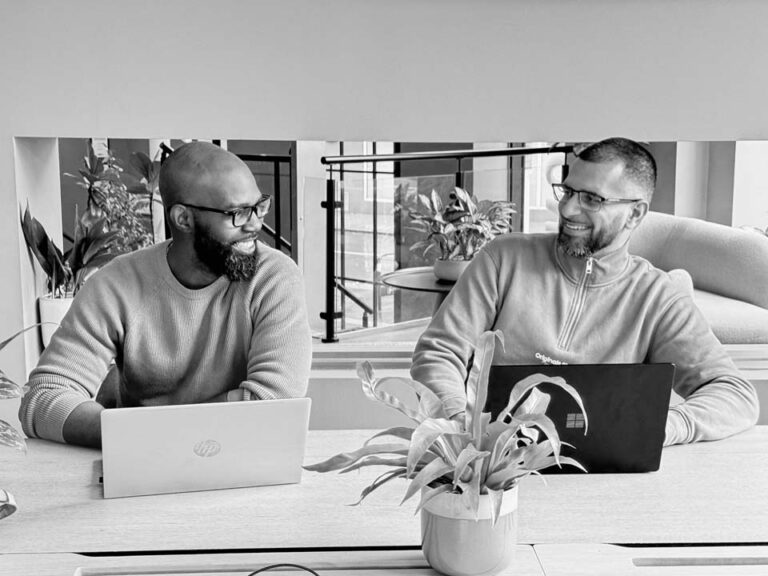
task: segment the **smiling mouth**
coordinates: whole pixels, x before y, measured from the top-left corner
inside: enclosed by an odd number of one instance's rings
[[[255,251],[256,247],[256,238],[249,238],[244,240],[238,241],[231,244],[232,248],[238,252],[246,254],[251,254]]]
[[[566,220],[562,220],[562,227],[566,230],[573,232],[582,232],[587,231],[592,227],[584,224],[580,224]]]

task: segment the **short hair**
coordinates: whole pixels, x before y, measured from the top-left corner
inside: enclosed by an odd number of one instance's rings
[[[655,188],[657,176],[657,168],[656,161],[648,150],[638,143],[627,138],[613,137],[590,144],[583,148],[574,148],[574,156],[583,161],[597,163],[603,163],[619,161],[623,164],[623,177],[640,187],[647,201],[651,200]]]

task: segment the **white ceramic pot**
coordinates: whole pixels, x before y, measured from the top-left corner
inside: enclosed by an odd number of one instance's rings
[[[53,334],[58,328],[63,318],[69,309],[73,300],[73,297],[55,298],[47,295],[38,298],[38,304],[41,326],[40,326],[43,345],[47,347]]]
[[[421,512],[422,550],[427,561],[433,569],[448,576],[488,576],[499,573],[512,563],[517,542],[517,513],[518,491],[516,486],[504,493],[500,516],[494,526],[491,521],[491,504],[488,495],[481,495],[477,519],[472,511],[467,510],[457,494],[442,494],[427,502]]]
[[[440,259],[435,261],[433,265],[433,274],[440,280],[455,282],[468,266],[470,262],[469,260],[444,260]]]

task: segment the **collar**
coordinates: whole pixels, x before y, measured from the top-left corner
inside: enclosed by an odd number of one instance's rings
[[[555,235],[553,242],[554,259],[562,272],[572,283],[577,283],[581,280],[591,260],[591,269],[589,285],[596,286],[610,284],[622,276],[629,266],[630,262],[630,256],[628,250],[629,237],[624,243],[610,251],[601,251],[589,258],[580,258],[566,254],[557,241],[557,235]]]

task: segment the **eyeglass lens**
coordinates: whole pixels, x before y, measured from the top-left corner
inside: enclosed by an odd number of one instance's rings
[[[238,227],[244,225],[251,220],[255,211],[258,218],[263,218],[268,213],[271,206],[271,197],[267,196],[258,201],[256,205],[254,206],[243,208],[237,211],[233,215],[233,224]]]
[[[602,205],[602,199],[598,196],[590,192],[578,191],[572,189],[565,186],[553,186],[554,195],[557,201],[561,202],[568,199],[575,194],[578,199],[579,205],[583,208],[590,211],[598,211]]]

